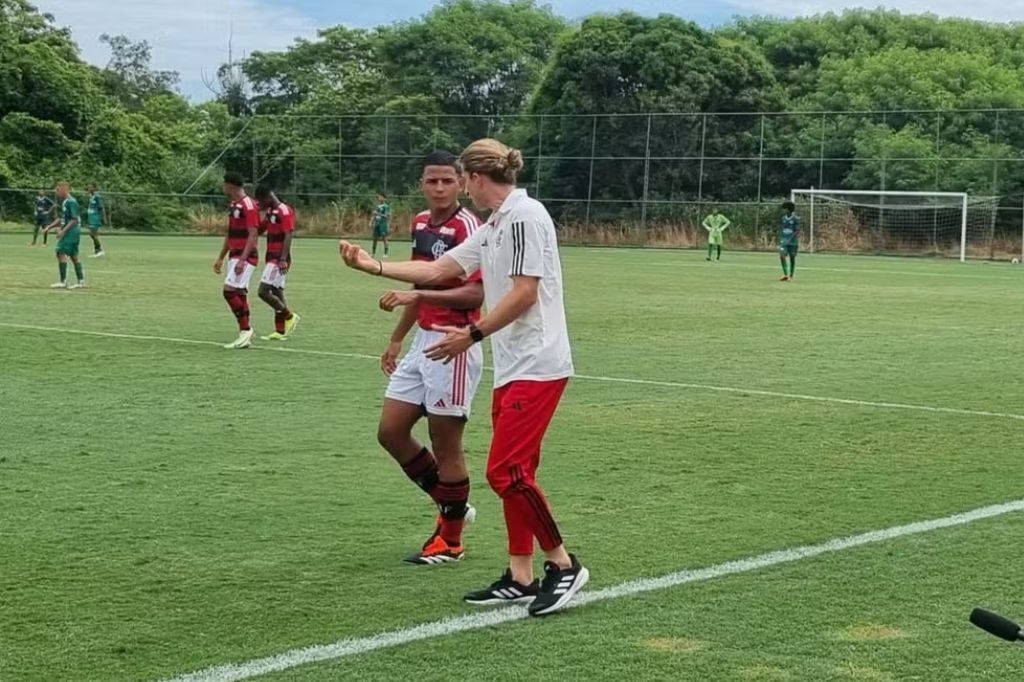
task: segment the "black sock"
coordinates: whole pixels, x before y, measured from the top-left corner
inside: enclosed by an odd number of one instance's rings
[[[433,455],[427,448],[423,448],[413,459],[401,465],[406,476],[429,495],[437,485],[439,480],[439,473],[436,461]]]

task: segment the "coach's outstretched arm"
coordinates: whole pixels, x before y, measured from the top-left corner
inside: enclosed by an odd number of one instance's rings
[[[414,284],[427,286],[436,285],[466,274],[461,266],[452,258],[447,255],[434,261],[383,262],[374,258],[359,246],[343,240],[339,243],[339,249],[342,259],[348,267],[373,275]]]

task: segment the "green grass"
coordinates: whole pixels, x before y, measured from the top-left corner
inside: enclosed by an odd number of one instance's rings
[[[460,566],[420,571],[397,562],[430,531],[431,509],[377,446],[374,433],[385,381],[373,360],[299,353],[228,352],[214,346],[14,328],[9,324],[220,342],[234,338],[233,323],[210,267],[219,242],[205,238],[107,237],[108,259],[85,262],[88,291],[50,292],[57,271],[50,250],[26,248],[21,235],[0,236],[0,680],[96,680],[151,679],[473,612],[458,597],[494,578],[503,565],[504,538],[498,502],[483,481],[489,395],[480,393],[467,442],[480,518],[468,535],[470,557]],[[580,379],[572,383],[549,435],[541,476],[569,544],[592,569],[594,588],[1022,498],[1019,420]],[[972,605],[985,604],[1024,617],[1017,573],[1024,517],[1009,516],[633,598],[602,602],[546,621],[519,622],[269,675],[274,680],[508,679],[781,680],[1013,680],[1022,668],[1021,653],[973,631],[964,621]],[[583,374],[1024,414],[1019,326],[1024,268],[939,261],[802,256],[796,283],[780,284],[774,255],[727,254],[721,264],[707,264],[700,252],[564,249],[567,301],[578,369]],[[288,348],[376,355],[394,322],[374,305],[384,283],[340,268],[333,241],[299,240],[289,294],[305,321]],[[257,331],[270,331],[269,308],[253,301]]]

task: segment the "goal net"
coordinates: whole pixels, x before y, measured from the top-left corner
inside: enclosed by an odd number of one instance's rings
[[[963,260],[971,256],[989,256],[986,244],[990,244],[995,225],[998,197],[973,197],[964,193],[832,190],[805,189],[792,191],[791,197],[803,222],[804,241],[810,251],[862,252],[884,254],[956,256]]]

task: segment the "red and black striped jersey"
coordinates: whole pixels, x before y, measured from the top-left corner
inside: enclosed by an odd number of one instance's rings
[[[286,235],[294,231],[295,219],[294,210],[288,205],[282,202],[275,207],[269,207],[266,213],[265,227],[266,243],[265,262],[270,263],[276,263],[280,261]],[[288,262],[292,261],[290,252]]]
[[[431,224],[431,211],[422,212],[414,218],[412,226],[412,260],[433,261],[442,257],[449,250],[465,241],[480,225],[479,219],[466,208],[462,208],[440,225]],[[420,302],[418,306],[418,323],[422,329],[431,330],[435,325],[465,326],[480,320],[480,308],[460,309],[447,308]],[[481,274],[477,272],[467,278],[457,278],[429,288],[445,290],[458,287],[467,281],[481,281]]]
[[[256,203],[251,197],[245,196],[239,200],[231,202],[229,210],[228,233],[229,258],[240,258],[250,235],[250,230],[258,230],[260,223],[259,211]],[[250,253],[246,261],[255,266],[258,262],[258,251],[255,247]]]

